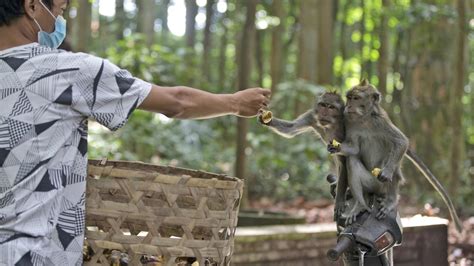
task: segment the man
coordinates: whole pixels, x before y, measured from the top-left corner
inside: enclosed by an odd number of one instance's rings
[[[252,117],[269,102],[270,91],[259,88],[248,89],[232,94],[213,94],[187,87],[160,87],[132,77],[129,72],[122,70],[105,60],[83,53],[71,53],[56,49],[65,38],[65,22],[62,15],[68,4],[68,0],[0,0],[0,7],[0,265],[80,265],[82,261],[82,251],[85,221],[85,196],[87,153],[87,118],[92,118],[114,131],[123,126],[135,108],[164,114],[170,117],[186,119],[208,118],[231,114],[246,117]]]

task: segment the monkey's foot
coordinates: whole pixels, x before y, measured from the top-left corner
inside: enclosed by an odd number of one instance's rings
[[[358,211],[360,212],[354,212],[349,215],[346,219],[345,224],[347,226],[349,226],[355,222],[356,222],[358,215],[362,212]]]
[[[364,208],[362,208],[355,210],[351,211],[350,215],[346,218],[345,225],[348,226],[356,222],[358,216],[365,211],[371,211]]]

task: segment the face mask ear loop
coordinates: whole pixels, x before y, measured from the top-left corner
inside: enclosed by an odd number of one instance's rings
[[[46,7],[42,0],[39,1],[40,3],[47,11],[55,20],[56,18],[52,12]]]
[[[40,25],[35,18],[33,18],[34,22],[35,22],[39,29],[39,31],[42,31],[42,29]]]

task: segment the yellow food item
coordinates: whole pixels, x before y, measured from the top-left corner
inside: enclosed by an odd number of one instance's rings
[[[333,144],[331,145],[337,148],[339,148],[341,144],[342,143],[340,143],[334,139],[333,139],[331,144]]]
[[[261,116],[263,123],[265,123],[266,124],[271,122],[272,120],[272,112],[270,111],[263,111],[262,115]]]
[[[379,168],[374,168],[371,172],[374,177],[378,177],[380,175],[381,171],[381,169]]]

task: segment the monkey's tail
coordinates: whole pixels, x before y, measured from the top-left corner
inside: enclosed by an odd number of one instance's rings
[[[429,169],[417,155],[409,148],[406,153],[406,157],[416,166],[425,177],[437,191],[447,206],[450,213],[451,217],[455,224],[456,229],[460,234],[463,230],[463,227],[455,209],[454,205],[451,200],[448,194],[443,186],[439,181],[431,172]]]

